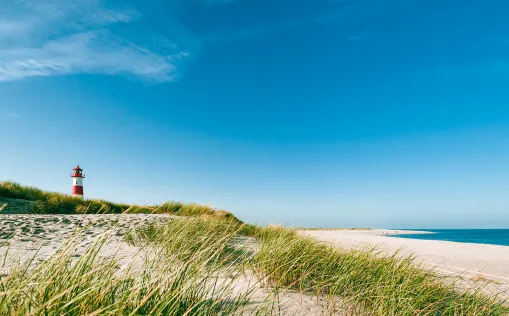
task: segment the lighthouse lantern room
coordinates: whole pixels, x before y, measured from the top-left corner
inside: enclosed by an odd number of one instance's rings
[[[83,173],[83,171],[78,164],[73,170],[73,174],[72,172],[71,176],[73,180],[73,186],[72,195],[76,197],[80,197],[83,198],[83,180],[85,177]]]

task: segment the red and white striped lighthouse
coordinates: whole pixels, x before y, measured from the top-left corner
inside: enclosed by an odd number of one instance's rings
[[[72,170],[74,171],[71,175],[71,176],[73,180],[73,186],[72,195],[76,197],[80,197],[83,198],[83,180],[85,177],[83,173],[82,174],[83,170],[78,165]]]

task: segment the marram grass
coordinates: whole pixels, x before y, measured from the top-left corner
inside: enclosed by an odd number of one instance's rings
[[[165,315],[236,315],[245,314],[253,286],[241,292],[235,291],[235,284],[242,275],[240,256],[225,246],[233,236],[232,230],[219,231],[216,227],[181,223],[187,228],[172,233],[171,239],[154,239],[155,243],[148,245],[141,245],[141,250],[144,254],[143,264],[137,266],[132,263],[120,270],[120,257],[104,258],[101,251],[108,242],[107,232],[80,256],[76,258],[72,241],[47,260],[37,264],[34,260],[18,266],[0,278],[0,315]],[[262,314],[262,310],[267,308],[264,304],[249,308],[249,314]],[[200,237],[194,239],[188,237]]]
[[[219,265],[225,265],[231,267],[233,262],[237,267],[249,258],[249,253],[244,245],[243,241],[239,239],[239,234],[243,232],[242,226],[232,222],[214,219],[192,218],[186,219],[175,219],[163,224],[150,224],[131,230],[124,238],[128,243],[138,246],[147,244],[157,246],[169,256],[174,256],[184,262],[188,262],[192,256],[194,260],[201,262],[206,261],[214,266]]]
[[[188,244],[188,240],[197,240],[216,248],[214,264],[223,264],[231,259],[238,264],[242,264],[242,271],[251,271],[266,288],[281,291],[292,289],[308,295],[312,295],[355,312],[355,315],[508,315],[509,309],[493,297],[486,296],[480,292],[462,292],[432,272],[418,266],[411,257],[402,258],[396,254],[385,256],[372,249],[355,251],[336,248],[321,243],[309,237],[302,236],[293,230],[278,227],[258,228],[255,233],[249,235],[256,237],[256,246],[244,246],[240,252],[236,252],[234,245],[236,238],[241,238],[242,232],[239,228],[226,222],[199,219],[191,220],[184,219],[170,222],[161,226],[150,226],[136,230],[134,236],[128,236],[131,241],[135,239],[137,244],[143,241],[162,243],[184,256],[181,260],[187,260],[185,253],[198,245],[192,243]],[[174,234],[178,235],[182,234],[187,237],[181,240],[172,238]],[[228,232],[226,238],[219,232]]]
[[[260,246],[253,263],[253,269],[269,286],[293,288],[302,292],[330,298],[339,297],[343,303],[352,307],[360,313],[371,315],[509,315],[509,309],[495,298],[484,295],[480,291],[473,293],[467,291],[461,292],[451,284],[446,282],[432,272],[416,265],[411,257],[402,258],[396,254],[386,257],[373,250],[344,250],[321,243],[309,237],[301,236],[295,231],[282,228],[266,228],[260,235]]]
[[[158,206],[143,206],[122,204],[101,200],[95,200],[83,199],[59,193],[52,192],[48,192],[32,187],[24,186],[14,182],[8,181],[4,182],[0,182],[0,197],[30,201],[35,202],[32,209],[33,214],[71,214],[75,213],[84,214],[110,214],[133,213],[158,214],[167,214],[179,216],[198,216],[219,218],[236,222],[241,223],[234,215],[229,212],[215,209],[209,206],[192,203],[186,203],[170,201]]]

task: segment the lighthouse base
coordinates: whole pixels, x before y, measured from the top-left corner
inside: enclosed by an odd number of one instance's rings
[[[75,196],[79,196],[83,197],[83,186],[76,185],[74,186],[73,187],[72,195]]]

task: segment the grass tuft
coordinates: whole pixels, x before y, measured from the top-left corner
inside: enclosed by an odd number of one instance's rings
[[[268,286],[292,288],[302,292],[324,297],[339,297],[348,305],[353,306],[360,311],[384,315],[507,315],[509,309],[492,297],[486,296],[481,293],[458,292],[452,284],[443,282],[437,275],[416,265],[412,257],[401,258],[398,254],[384,256],[372,249],[362,250],[344,250],[321,243],[309,237],[301,236],[293,230],[274,227],[268,227],[260,235],[260,248],[254,260],[254,269],[260,278],[265,280]]]
[[[140,246],[140,252],[144,254],[144,261],[140,266],[130,263],[126,269],[120,269],[120,257],[102,257],[102,250],[108,242],[108,232],[77,258],[72,242],[46,260],[31,267],[36,262],[35,257],[27,263],[17,266],[7,274],[0,277],[0,315],[179,315],[239,315],[245,312],[253,288],[247,288],[239,293],[234,286],[241,276],[237,256],[231,256],[224,246],[232,237],[232,230],[220,231],[217,223],[191,222],[187,223],[179,222],[187,228],[171,232],[171,240],[152,235],[150,229],[143,231],[144,237],[158,242]]]

